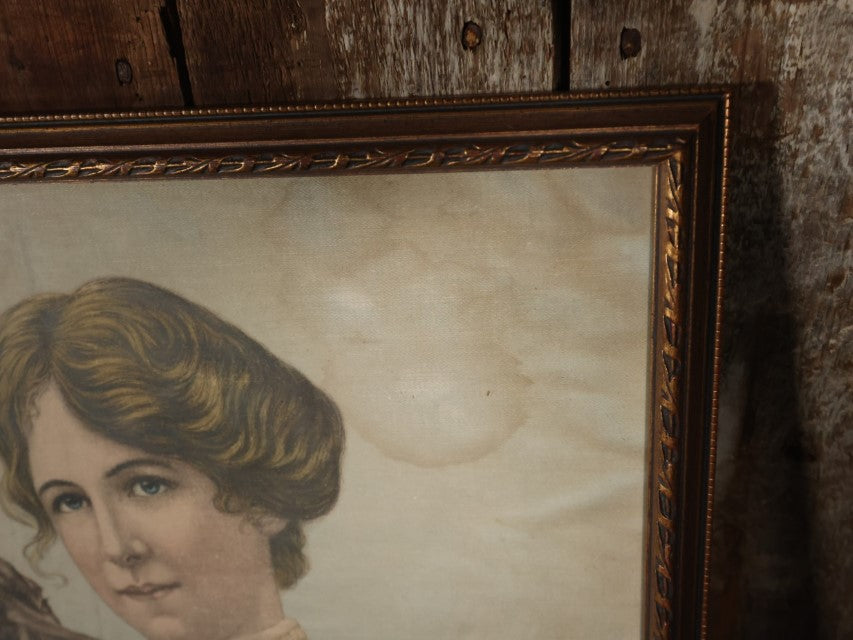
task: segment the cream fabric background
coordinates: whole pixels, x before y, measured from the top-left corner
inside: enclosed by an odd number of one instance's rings
[[[94,276],[127,275],[160,284],[212,309],[300,369],[339,402],[348,434],[341,500],[331,515],[307,526],[311,572],[284,598],[285,610],[303,624],[312,640],[399,638],[626,638],[638,636],[640,612],[643,481],[652,169],[620,168],[438,174],[92,184],[4,185],[0,194],[0,309],[38,291],[69,291]],[[33,574],[20,553],[31,532],[0,516],[0,554],[43,585],[50,603],[65,625],[108,640],[138,637],[97,600],[57,544],[43,567],[69,577],[68,585]]]

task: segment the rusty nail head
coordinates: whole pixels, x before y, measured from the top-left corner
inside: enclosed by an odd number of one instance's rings
[[[462,45],[465,50],[473,50],[481,44],[482,38],[482,29],[478,24],[472,21],[469,21],[464,24],[461,36]]]
[[[623,60],[637,56],[640,52],[642,47],[641,34],[637,29],[624,27],[620,35],[620,55]]]
[[[120,85],[129,85],[133,78],[133,73],[132,68],[128,61],[124,58],[116,60],[115,65],[116,75]]]

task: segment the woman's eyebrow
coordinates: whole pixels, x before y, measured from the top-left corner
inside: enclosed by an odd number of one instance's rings
[[[62,487],[77,487],[74,483],[68,481],[60,480],[49,480],[41,485],[37,492],[38,495],[40,495],[49,489],[57,486]]]
[[[168,462],[164,460],[156,458],[135,458],[121,463],[113,467],[105,473],[105,478],[111,478],[128,469],[140,466],[155,466],[174,471],[174,467]]]

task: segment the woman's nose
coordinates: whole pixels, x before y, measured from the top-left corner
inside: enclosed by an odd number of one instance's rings
[[[148,554],[148,548],[139,536],[138,532],[131,522],[117,509],[104,506],[99,509],[95,509],[95,515],[101,551],[108,561],[122,567],[134,567],[144,560]]]

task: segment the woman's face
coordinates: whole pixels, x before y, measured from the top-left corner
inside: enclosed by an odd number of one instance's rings
[[[143,451],[117,443],[86,428],[68,409],[59,391],[51,384],[38,400],[29,441],[29,455],[34,484],[43,505],[74,562],[97,593],[121,617],[149,639],[165,640],[229,638],[269,628],[283,618],[270,560],[269,539],[280,523],[255,523],[239,515],[221,513],[213,504],[215,488],[211,480],[192,466],[171,458],[153,457]]]

